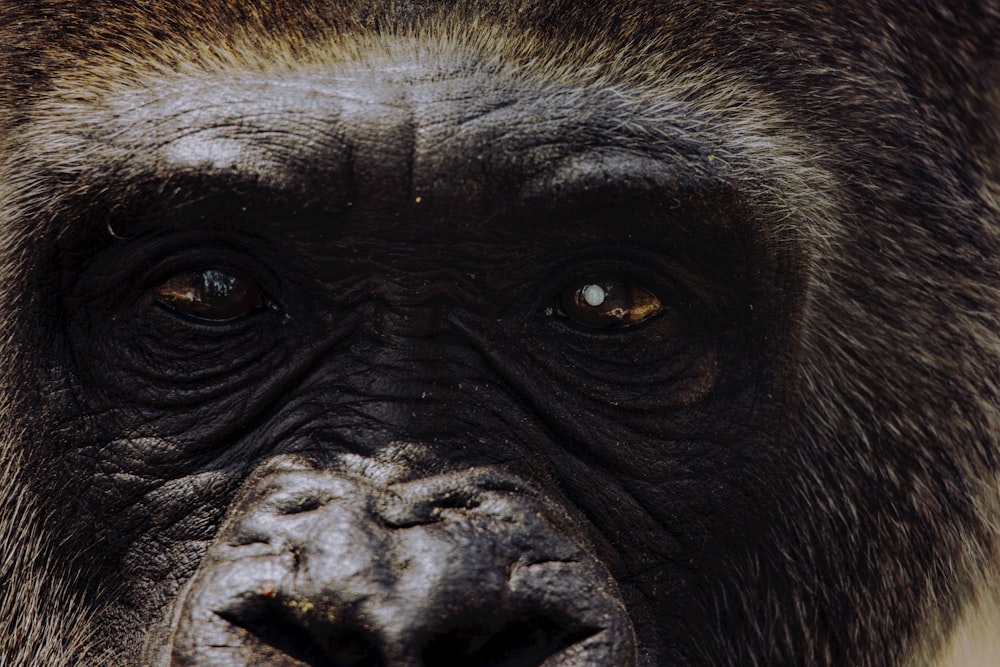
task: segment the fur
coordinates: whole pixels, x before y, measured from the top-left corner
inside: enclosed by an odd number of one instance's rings
[[[1000,7],[994,2],[903,2],[794,4],[779,2],[623,2],[607,15],[582,2],[335,3],[149,2],[0,2],[0,198],[1,358],[7,359],[2,409],[5,440],[0,469],[0,667],[115,663],[114,649],[100,645],[102,604],[114,596],[77,593],[88,569],[59,551],[61,525],[53,523],[31,477],[32,460],[47,443],[44,383],[59,384],[58,372],[30,354],[24,336],[51,319],[23,289],[40,248],[62,234],[57,222],[72,217],[74,201],[104,186],[103,169],[130,170],[128,134],[152,131],[127,112],[193,80],[280,79],[323,68],[403,66],[482,68],[516,83],[527,77],[586,98],[620,98],[623,122],[662,121],[664,132],[696,135],[754,203],[767,212],[769,252],[789,252],[795,257],[787,290],[787,348],[775,365],[778,412],[767,460],[796,462],[782,486],[768,491],[782,511],[767,537],[772,560],[733,555],[734,586],[711,591],[728,663],[739,666],[788,664],[929,667],[1000,664],[1000,443],[1000,32]],[[668,143],[675,134],[644,138]]]

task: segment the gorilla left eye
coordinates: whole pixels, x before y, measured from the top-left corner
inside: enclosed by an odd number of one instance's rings
[[[201,269],[176,274],[155,288],[153,292],[158,303],[175,312],[201,320],[222,322],[232,320],[261,307],[263,299],[261,291],[256,282],[244,273],[233,270]]]
[[[569,288],[562,294],[561,309],[564,315],[578,324],[594,328],[609,328],[635,325],[650,319],[663,311],[665,307],[657,296],[645,288],[625,281],[613,280],[592,282]]]

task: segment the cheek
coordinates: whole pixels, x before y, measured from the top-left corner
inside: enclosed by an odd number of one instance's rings
[[[670,456],[672,442],[702,443],[706,451],[754,434],[760,425],[760,393],[768,389],[768,375],[762,365],[768,360],[753,353],[746,340],[757,335],[751,328],[716,329],[681,322],[667,323],[662,331],[654,323],[620,339],[616,336],[571,334],[544,326],[530,327],[517,357],[505,362],[523,382],[524,391],[544,418],[556,422],[560,432],[568,433],[580,446],[640,475],[642,469]],[[637,449],[653,441],[657,450],[637,460]],[[718,420],[715,411],[723,405],[733,419]],[[621,443],[616,449],[607,443]]]

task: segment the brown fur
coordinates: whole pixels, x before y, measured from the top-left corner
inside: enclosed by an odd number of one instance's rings
[[[780,406],[756,472],[781,511],[770,526],[773,563],[745,554],[732,555],[733,587],[705,592],[718,612],[716,630],[731,665],[957,666],[999,664],[1000,516],[1000,100],[1000,7],[994,2],[756,3],[623,2],[610,9],[579,2],[338,3],[310,2],[6,2],[0,0],[0,264],[2,271],[0,358],[8,359],[4,380],[4,451],[0,473],[0,667],[113,663],[138,649],[101,646],[101,617],[112,596],[77,591],[87,568],[58,550],[64,526],[37,490],[31,467],[51,438],[49,406],[41,392],[59,390],[62,370],[32,355],[25,340],[52,323],[25,288],[37,252],[62,232],[52,227],[73,216],[69,201],[89,192],[110,155],[125,173],[130,167],[112,143],[125,109],[149,93],[190,81],[288,74],[332,66],[461,60],[580,88],[617,91],[646,117],[691,117],[691,132],[720,138],[718,154],[748,197],[767,211],[771,249],[791,248],[793,282],[777,286],[787,299],[784,358],[775,360],[774,402]],[[767,466],[786,467],[788,476],[769,481]]]

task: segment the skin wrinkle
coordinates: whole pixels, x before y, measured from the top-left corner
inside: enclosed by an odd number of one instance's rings
[[[761,3],[677,7],[638,2],[602,18],[598,27],[584,20],[588,6],[555,2],[547,6],[516,2],[496,9],[500,16],[482,20],[486,25],[471,31],[464,19],[472,4],[449,5],[454,17],[427,24],[422,33],[435,37],[425,52],[472,52],[487,62],[508,62],[501,74],[484,68],[482,76],[503,88],[530,70],[532,78],[548,78],[563,86],[587,88],[581,80],[597,81],[595,87],[613,82],[635,91],[636,108],[658,103],[667,109],[673,97],[690,99],[689,107],[675,107],[645,125],[666,128],[654,157],[666,164],[676,164],[677,173],[698,172],[697,188],[714,177],[728,180],[748,203],[748,218],[756,220],[762,240],[746,252],[765,253],[784,247],[801,266],[788,259],[789,266],[748,278],[761,284],[780,283],[785,292],[768,303],[755,302],[755,317],[775,319],[757,332],[767,345],[746,339],[737,354],[766,359],[776,367],[761,378],[761,390],[741,399],[735,379],[700,412],[692,410],[691,418],[697,421],[709,414],[723,414],[721,429],[731,433],[700,436],[715,445],[726,435],[725,445],[762,456],[759,469],[746,471],[774,485],[780,512],[761,509],[754,503],[730,499],[751,513],[774,520],[772,536],[752,546],[764,549],[710,572],[743,589],[704,593],[706,607],[725,599],[717,608],[729,616],[700,623],[673,607],[665,611],[663,634],[672,633],[661,654],[648,649],[641,665],[682,664],[691,654],[669,652],[673,646],[694,646],[706,652],[705,662],[713,664],[891,664],[907,649],[930,660],[935,648],[952,626],[955,609],[966,600],[962,589],[985,579],[987,561],[977,553],[956,550],[959,536],[980,545],[991,544],[987,521],[969,514],[985,492],[971,490],[942,502],[936,498],[943,483],[959,469],[960,478],[981,481],[993,464],[986,453],[973,452],[988,446],[993,418],[987,408],[996,392],[995,379],[981,369],[990,368],[993,314],[988,310],[994,301],[989,274],[995,274],[988,241],[972,234],[961,240],[956,230],[965,229],[973,218],[985,223],[992,219],[968,199],[977,191],[968,181],[978,179],[982,161],[995,157],[994,153],[966,158],[965,130],[978,119],[924,91],[941,88],[950,75],[968,88],[979,84],[954,66],[975,58],[968,45],[953,44],[953,52],[928,37],[939,34],[932,26],[932,2],[896,10],[888,3],[861,12],[854,6],[819,5],[807,11]],[[350,3],[328,6],[329,17],[269,17],[269,12],[283,13],[286,8],[253,7],[254,24],[227,36],[222,46],[209,46],[208,26],[238,23],[231,15],[215,20],[213,10],[193,18],[182,11],[171,17],[171,29],[122,40],[109,19],[96,18],[105,7],[95,7],[93,18],[85,6],[66,28],[68,36],[51,45],[30,36],[47,21],[59,27],[68,10],[43,3],[52,14],[9,30],[10,40],[44,49],[25,48],[23,56],[34,63],[50,56],[61,67],[81,67],[62,76],[54,92],[31,111],[31,129],[10,133],[6,129],[23,116],[11,100],[11,115],[0,115],[1,136],[24,146],[6,153],[0,172],[11,176],[8,186],[0,186],[0,219],[18,222],[76,219],[78,210],[66,194],[73,189],[83,201],[102,190],[110,200],[118,195],[117,184],[135,178],[154,183],[161,174],[151,174],[138,163],[123,163],[97,143],[87,146],[85,136],[47,138],[52,129],[98,127],[107,119],[86,103],[69,103],[71,91],[87,89],[95,100],[112,98],[125,85],[143,86],[166,77],[184,78],[200,68],[221,74],[264,67],[268,61],[279,60],[268,72],[296,68],[311,49],[298,42],[321,35],[329,25],[352,23],[341,15],[356,7]],[[386,27],[383,35],[365,40],[344,32],[336,32],[342,45],[316,47],[336,52],[324,61],[337,67],[375,55],[380,65],[428,55]],[[553,452],[568,443],[553,444],[561,433],[544,433],[549,424],[536,425],[546,397],[546,378],[540,378],[526,394],[537,405],[525,410],[526,390],[512,378],[500,382],[488,409],[502,411],[501,387],[515,394],[513,410],[535,425],[528,444],[548,442]],[[358,356],[363,346],[383,354],[374,372],[407,374],[406,346],[385,350],[400,339],[384,335],[359,336],[350,343]],[[50,304],[52,300],[12,294],[28,283],[24,268],[10,268],[10,285],[5,285],[4,312],[32,314],[25,303]],[[19,232],[26,250],[12,252],[8,263],[42,261],[30,245],[45,235],[65,234],[70,241],[85,232],[44,230],[41,224]],[[192,441],[207,434],[210,421],[225,420],[227,410],[241,398],[237,396],[218,407],[200,411],[188,436]],[[486,191],[487,177],[479,173],[469,177],[469,190],[451,200],[484,207],[492,200],[476,196]],[[924,71],[912,62],[917,46],[931,53],[923,58],[944,60],[943,53],[954,53],[939,71],[932,68],[921,81],[904,75]],[[785,572],[769,572],[760,580],[753,578],[749,565],[757,559],[770,568],[771,549],[785,548],[784,540],[792,541],[779,564]],[[547,398],[556,404],[555,414],[548,414],[549,423],[568,418],[573,391],[552,387]],[[509,354],[521,343],[510,328],[483,337],[482,347],[499,346]],[[46,615],[23,614],[28,618],[46,618],[49,626],[64,628],[77,621],[74,614],[53,609]],[[114,20],[164,11],[142,5],[106,8]],[[18,335],[10,334],[5,348],[50,349],[34,342],[26,325]],[[941,384],[941,377],[971,377],[966,393],[952,396]],[[685,524],[684,506],[675,509],[680,517],[657,516],[678,530],[698,532],[700,523]],[[540,132],[547,133],[574,119],[561,108],[549,112],[544,119],[559,118],[554,124],[538,123]],[[591,422],[595,439],[629,432],[617,425]],[[906,455],[907,447],[928,447],[933,441],[943,448],[913,463]],[[0,4],[0,16],[29,16],[35,9]],[[956,267],[942,260],[965,243],[976,246],[980,260],[969,260],[974,251],[955,252]],[[697,115],[681,135],[672,129],[672,116]],[[531,145],[531,141],[511,141],[511,132],[497,132],[510,152]],[[26,442],[44,441],[52,432],[49,425],[36,425]],[[545,162],[545,151],[516,165],[518,178],[534,164]],[[15,69],[15,83],[0,82],[0,90],[11,91],[32,81]],[[919,113],[919,102],[927,97],[929,105],[943,104],[942,115]],[[900,317],[892,296],[911,295],[906,317]],[[598,131],[598,138],[613,139],[620,126],[610,122]],[[580,144],[544,142],[544,148],[558,154]],[[447,195],[448,175],[466,175],[457,165],[435,184]],[[357,18],[358,31],[380,11],[373,6]],[[371,427],[376,441],[393,422],[384,419]],[[958,294],[971,294],[981,283],[980,304],[962,301]],[[760,438],[738,437],[744,428],[750,434],[755,418],[762,427]],[[424,219],[403,208],[404,220],[387,231],[396,232],[410,220]],[[148,65],[138,60],[161,60],[159,73],[141,74]],[[82,166],[89,161],[110,167],[101,181],[96,178],[99,169]],[[554,41],[545,21],[553,21],[566,38]],[[285,31],[280,26],[291,18],[310,25]],[[704,503],[726,490],[722,485],[706,489]],[[908,488],[930,489],[929,497],[895,492]],[[406,5],[407,15],[422,16],[424,5]],[[712,626],[713,621],[739,628],[739,632],[722,632]],[[519,24],[537,16],[537,31],[525,30]],[[955,295],[942,296],[938,287],[953,283]],[[390,378],[381,382],[392,391],[399,392],[401,385]],[[905,260],[908,272],[888,270],[893,263]],[[502,165],[486,175],[504,176],[511,165]],[[947,527],[925,520],[924,516],[947,518]],[[648,228],[637,237],[642,243],[653,239]],[[781,390],[774,399],[763,397],[774,385]],[[725,476],[721,481],[746,486],[746,481]],[[428,210],[449,213],[446,201]],[[629,151],[642,141],[623,137]],[[576,419],[593,420],[595,416],[582,409]],[[602,108],[611,115],[622,108],[608,103]],[[278,187],[295,181],[275,174]],[[357,155],[344,157],[352,166],[363,162]],[[156,41],[158,54],[148,54],[145,46]],[[601,108],[603,98],[580,97]],[[173,75],[164,70],[188,59],[193,64],[180,64]],[[676,446],[682,439],[679,434],[663,438]],[[533,125],[519,125],[521,132],[533,136]],[[139,624],[124,622],[111,628],[139,628]],[[47,85],[31,86],[33,95],[41,95]],[[574,495],[562,491],[558,503],[568,502]],[[152,145],[138,139],[128,150]],[[557,97],[540,95],[538,101],[554,103]],[[235,13],[239,3],[227,9],[220,3],[219,11]],[[264,405],[261,400],[254,406],[244,406],[245,414]],[[744,58],[755,67],[740,67],[736,60]],[[932,586],[933,575],[943,573],[938,586]],[[684,423],[678,431],[690,433],[693,426]],[[653,646],[657,633],[643,634]],[[938,344],[952,353],[934,354]],[[720,541],[731,527],[717,529]],[[921,280],[906,280],[907,275],[928,276]],[[399,266],[404,260],[393,257],[389,264]],[[631,51],[642,40],[646,50]],[[378,213],[401,210],[388,205]],[[474,214],[456,207],[468,220]],[[405,191],[388,193],[403,200]],[[713,430],[698,423],[694,431]],[[43,451],[38,445],[26,444],[27,449]],[[411,160],[407,182],[413,184]],[[670,599],[650,593],[650,600]],[[64,405],[51,398],[46,406]],[[31,470],[45,469],[35,460]],[[785,469],[794,470],[787,478],[780,474]],[[976,313],[983,321],[971,326]],[[950,221],[935,227],[934,219]],[[815,512],[815,526],[806,525]],[[905,32],[898,19],[906,16]],[[160,418],[157,423],[165,426],[170,419]],[[46,178],[45,188],[33,186]],[[716,206],[730,203],[722,196]],[[725,166],[714,172],[716,160]],[[379,217],[373,214],[357,226]],[[576,363],[587,365],[581,353]],[[92,363],[81,356],[75,363]],[[44,356],[31,363],[46,364]],[[31,364],[23,372],[31,378]],[[917,416],[931,425],[917,424]],[[28,533],[14,534],[14,542]],[[585,443],[596,450],[599,442]],[[775,471],[761,469],[771,463]],[[129,77],[114,76],[127,70]],[[586,72],[572,74],[577,66]],[[720,127],[716,137],[710,127]],[[349,383],[361,386],[353,376]]]

